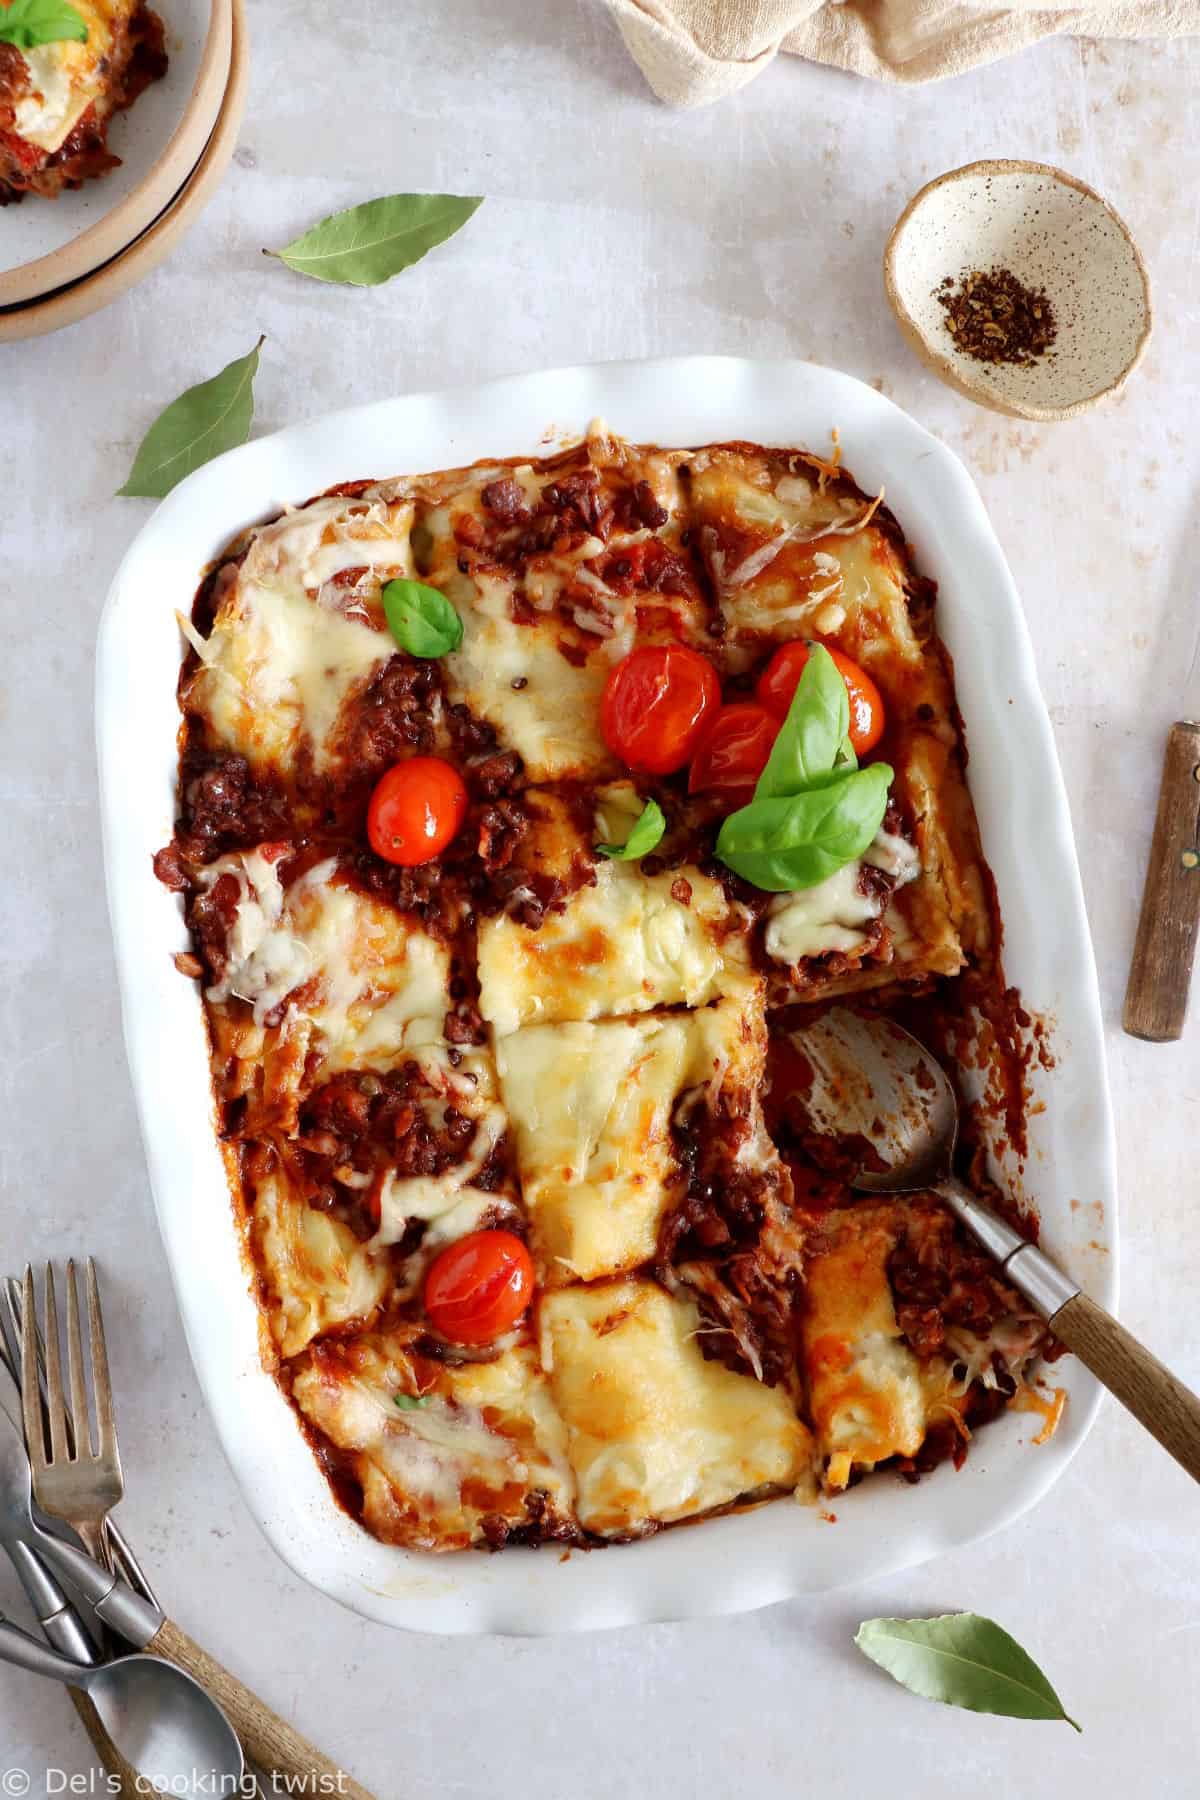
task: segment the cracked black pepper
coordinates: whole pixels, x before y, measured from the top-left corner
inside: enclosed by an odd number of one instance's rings
[[[1028,365],[1046,353],[1055,342],[1058,328],[1052,305],[1044,289],[1029,289],[1009,269],[994,267],[987,272],[976,270],[965,272],[956,281],[947,275],[933,293],[945,312],[945,324],[958,349],[979,363]]]

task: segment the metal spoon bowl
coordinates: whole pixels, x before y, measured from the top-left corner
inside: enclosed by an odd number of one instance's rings
[[[852,1189],[878,1194],[930,1191],[938,1196],[997,1260],[1004,1274],[1048,1322],[1057,1338],[1069,1347],[1198,1482],[1200,1478],[1200,1400],[1041,1251],[981,1201],[951,1172],[958,1127],[958,1106],[952,1085],[932,1054],[892,1019],[860,1016],[836,1007],[788,1035],[807,1064],[811,1081],[796,1097],[815,1133],[836,1140],[841,1159],[859,1163],[848,1179]]]
[[[0,1622],[0,1659],[88,1692],[117,1750],[143,1777],[170,1792],[238,1792],[246,1768],[241,1746],[226,1717],[205,1689],[184,1671],[150,1654],[132,1654],[95,1667],[81,1667],[8,1622]]]

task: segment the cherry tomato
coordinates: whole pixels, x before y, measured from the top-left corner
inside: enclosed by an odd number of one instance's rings
[[[689,793],[718,789],[729,795],[739,795],[752,790],[768,759],[780,726],[779,718],[753,702],[722,705],[702,738],[691,765],[688,783]]]
[[[720,702],[720,683],[713,665],[699,652],[678,644],[638,647],[619,663],[607,680],[601,708],[601,729],[608,748],[630,768],[661,775],[678,770],[690,760],[705,727]]]
[[[875,683],[859,665],[839,650],[825,645],[846,683],[850,708],[849,737],[855,753],[860,756],[873,749],[883,734],[885,719],[882,699]],[[785,716],[808,658],[809,644],[798,639],[783,645],[774,654],[757,684],[756,692],[761,704],[781,719]]]
[[[534,1269],[528,1249],[518,1237],[504,1230],[478,1230],[450,1244],[435,1257],[426,1274],[424,1285],[424,1306],[431,1325],[444,1336],[456,1342],[471,1344],[490,1342],[510,1328],[528,1308],[534,1284]]]
[[[437,757],[418,756],[396,764],[382,776],[375,788],[368,807],[367,832],[372,849],[384,860],[402,866],[416,866],[432,860],[450,844],[462,825],[468,806],[467,792],[461,777],[450,764]]]

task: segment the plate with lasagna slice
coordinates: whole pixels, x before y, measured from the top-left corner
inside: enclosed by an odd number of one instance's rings
[[[170,203],[200,158],[218,115],[229,74],[232,37],[232,0],[71,0],[0,0],[0,307],[18,306],[82,279],[128,247]]]
[[[191,477],[154,515],[119,572],[102,627],[97,690],[108,877],[130,1058],[154,1187],[195,1360],[235,1469],[266,1532],[294,1568],[351,1606],[390,1623],[448,1630],[544,1630],[749,1607],[911,1563],[1012,1519],[1058,1476],[1090,1425],[1097,1392],[932,1195],[860,1199],[845,1184],[842,1154],[808,1129],[799,1028],[834,1002],[897,1018],[936,1051],[961,1094],[963,1175],[1111,1303],[1115,1222],[1112,1145],[1095,977],[1062,787],[1018,601],[976,493],[953,456],[873,389],[813,365],[692,359],[565,371],[365,408],[240,449]]]

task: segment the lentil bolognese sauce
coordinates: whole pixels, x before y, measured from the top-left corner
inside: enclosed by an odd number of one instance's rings
[[[912,1481],[966,1446],[1052,1349],[1043,1327],[933,1197],[858,1201],[804,1129],[791,1029],[834,999],[897,1013],[956,1072],[987,1015],[994,1099],[1010,1135],[1021,1130],[1028,1048],[1000,969],[1000,925],[971,806],[950,665],[934,630],[934,589],[913,570],[899,523],[833,460],[737,442],[681,452],[630,446],[601,429],[555,457],[343,486],[244,535],[204,578],[185,634],[178,822],[155,871],[182,898],[193,947],[177,961],[203,989],[221,1141],[260,1307],[263,1350],[343,1503],[377,1537],[425,1550],[619,1540],[753,1499],[837,1491],[884,1464]],[[987,1186],[988,1101],[966,1109],[963,1173]]]

